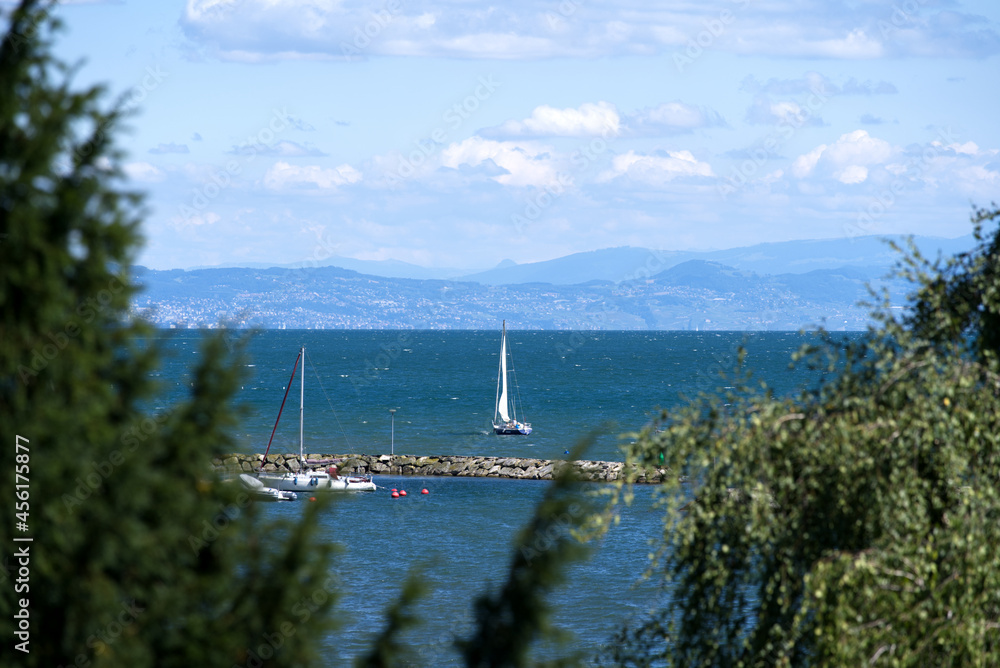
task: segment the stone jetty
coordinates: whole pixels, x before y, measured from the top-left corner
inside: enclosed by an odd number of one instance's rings
[[[325,455],[308,454],[304,464],[296,453],[269,454],[264,462],[263,454],[233,454],[213,460],[215,467],[229,473],[251,472],[259,469],[263,461],[263,470],[269,472],[296,472],[336,465],[340,474],[368,474],[429,476],[489,477],[536,480],[549,480],[560,467],[566,465],[566,461],[505,457],[378,455],[353,454]],[[619,480],[625,467],[622,462],[580,460],[571,463],[578,471],[581,480],[598,482]],[[660,483],[666,473],[664,468],[642,470],[636,467],[635,483]]]

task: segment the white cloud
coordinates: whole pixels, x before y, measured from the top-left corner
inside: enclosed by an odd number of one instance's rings
[[[288,140],[280,140],[271,145],[257,144],[244,144],[236,146],[229,150],[230,154],[251,156],[262,155],[267,155],[285,157],[320,157],[328,155],[312,145],[304,145]]]
[[[680,177],[690,177],[694,176],[711,177],[715,175],[709,163],[698,161],[691,152],[686,150],[668,152],[664,155],[643,155],[631,150],[627,153],[615,156],[612,160],[611,169],[604,172],[598,177],[598,181],[609,181],[621,176],[626,176],[631,180],[652,185],[661,185]]]
[[[627,114],[620,114],[615,105],[604,101],[594,103],[585,103],[576,108],[559,109],[544,104],[535,108],[530,117],[519,121],[511,120],[493,128],[484,129],[480,134],[487,137],[510,137],[527,136],[548,137],[563,136],[567,137],[658,136],[688,133],[701,128],[725,126],[725,122],[719,114],[710,108],[688,104],[680,101],[667,102],[654,107],[649,107]]]
[[[1000,172],[978,165],[974,165],[964,169],[959,172],[959,176],[970,182],[981,182],[990,186],[994,187],[1000,183]]]
[[[871,136],[864,130],[857,130],[844,134],[833,144],[820,146],[798,157],[791,166],[793,175],[801,179],[817,173],[820,177],[829,176],[845,184],[853,185],[864,182],[869,177],[869,169],[874,165],[884,165],[897,151],[888,142]]]
[[[161,143],[157,146],[148,150],[149,153],[154,154],[169,154],[171,153],[186,154],[190,152],[188,146],[185,144],[171,143]]]
[[[741,90],[759,94],[790,95],[816,93],[824,96],[843,95],[876,95],[895,94],[899,91],[893,83],[884,80],[876,82],[869,80],[860,82],[852,76],[839,85],[824,75],[814,71],[809,71],[801,78],[786,79],[772,78],[762,82],[752,75],[748,75],[741,84]]]
[[[746,117],[747,122],[753,124],[776,125],[784,125],[796,128],[804,126],[822,126],[824,122],[820,116],[816,115],[816,109],[822,98],[812,99],[812,108],[804,107],[797,102],[789,100],[772,101],[766,94],[758,94],[747,112]]]
[[[674,101],[661,104],[655,107],[643,109],[627,116],[626,123],[631,134],[642,135],[655,135],[687,133],[701,128],[725,126],[725,122],[719,114],[710,108],[696,106],[678,101]]]
[[[556,163],[549,148],[532,142],[519,143],[504,141],[496,141],[475,136],[458,143],[454,143],[442,150],[441,159],[443,166],[459,169],[463,164],[474,167],[491,162],[507,172],[491,176],[498,183],[515,186],[550,186],[565,182],[565,177],[561,182]]]
[[[848,165],[837,176],[838,180],[845,184],[855,184],[860,183],[866,180],[868,176],[868,170],[866,167],[859,165]]]
[[[817,147],[808,153],[800,156],[793,162],[792,169],[792,174],[799,179],[807,177],[812,173],[824,151],[828,148],[825,144]]]
[[[869,136],[865,130],[857,130],[841,136],[838,141],[829,146],[823,157],[833,168],[833,176],[843,183],[848,184],[856,184],[865,181],[868,176],[867,166],[883,164],[893,156],[893,148],[888,142]]]
[[[334,168],[324,168],[316,165],[306,166],[296,166],[280,160],[267,170],[263,179],[264,187],[270,190],[305,189],[331,190],[343,185],[357,183],[362,179],[362,174],[347,163]]]
[[[507,121],[497,128],[488,131],[491,135],[508,136],[556,136],[579,137],[616,135],[620,132],[621,119],[614,105],[602,101],[595,103],[585,103],[576,108],[559,109],[546,105],[536,107],[529,118],[519,121]]]
[[[713,50],[756,55],[842,59],[870,59],[891,56],[987,57],[1000,51],[998,31],[969,12],[921,4],[907,20],[898,22],[888,2],[802,4],[793,0],[751,3],[714,0],[692,3],[614,5],[571,2],[543,7],[524,2],[485,6],[456,0],[418,0],[397,4],[344,3],[338,0],[188,0],[181,24],[189,38],[224,58],[248,60],[360,57],[378,55],[508,59],[684,53],[684,49],[708,39]]]
[[[174,218],[174,222],[175,226],[180,228],[187,227],[201,227],[213,225],[221,220],[221,216],[213,212],[206,212],[202,213],[197,213],[184,217],[179,216]]]
[[[816,41],[806,45],[802,45],[804,53],[800,55],[812,55],[830,58],[847,59],[869,59],[884,56],[884,49],[881,41],[868,35],[862,28],[856,28],[844,37]]]
[[[979,147],[975,142],[969,141],[962,144],[954,143],[947,145],[947,147],[957,153],[973,156],[977,155],[979,152]]]
[[[152,183],[162,181],[166,178],[166,174],[162,170],[147,162],[132,162],[123,165],[123,170],[129,178],[136,181]]]
[[[682,128],[693,128],[702,125],[704,121],[703,114],[698,108],[678,102],[664,103],[637,116],[648,122]]]

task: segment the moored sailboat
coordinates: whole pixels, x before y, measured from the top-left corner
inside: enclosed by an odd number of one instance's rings
[[[503,321],[501,343],[500,359],[497,386],[496,406],[493,424],[494,433],[498,435],[529,435],[533,429],[529,423],[518,421],[516,411],[516,403],[513,396],[508,393],[508,356],[505,321]]]
[[[324,470],[310,470],[304,469],[298,472],[266,472],[262,470],[292,383],[300,362],[304,365],[305,359],[305,347],[299,352],[276,422],[257,476],[263,485],[281,491],[301,492],[330,491],[375,491],[376,487],[371,475],[359,476],[339,476],[336,465]],[[308,464],[304,454],[304,369],[299,371],[301,380],[300,391],[299,447],[300,451],[299,462],[304,467]]]

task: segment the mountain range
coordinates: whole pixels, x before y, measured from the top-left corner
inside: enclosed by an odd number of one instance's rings
[[[876,236],[850,239],[781,242],[719,251],[694,252],[622,247],[575,254],[543,262],[519,264],[506,260],[491,270],[449,278],[438,271],[397,262],[352,262],[366,271],[340,266],[224,267],[183,270],[153,270],[137,267],[137,278],[146,288],[135,304],[155,324],[166,327],[215,327],[223,324],[272,328],[495,328],[502,318],[513,328],[576,329],[794,329],[822,323],[830,329],[863,329],[869,322],[868,309],[857,304],[868,296],[868,285],[888,288],[895,304],[901,304],[909,286],[886,278],[899,254]],[[913,241],[925,256],[948,255],[973,247],[972,236],[955,239],[919,237]]]

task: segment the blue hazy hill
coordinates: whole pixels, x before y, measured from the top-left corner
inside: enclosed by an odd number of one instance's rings
[[[517,264],[507,260],[491,270],[462,276],[461,280],[493,285],[508,285],[526,283],[546,283],[562,285],[581,284],[596,280],[619,282],[630,280],[641,274],[648,276],[687,259],[685,253],[677,251],[657,251],[635,247],[618,247],[587,252],[577,253],[547,261],[533,263]]]
[[[690,260],[674,266],[652,277],[657,283],[676,287],[683,287],[723,294],[735,294],[745,290],[752,285],[768,282],[767,280],[751,272],[747,272],[716,262],[701,260]]]
[[[817,270],[847,267],[857,268],[874,278],[882,277],[891,269],[899,255],[883,240],[888,237],[866,236],[851,238],[764,243],[746,247],[714,251],[666,251],[634,247],[620,247],[580,253],[542,262],[523,264],[506,264],[487,271],[462,276],[461,280],[472,281],[492,285],[511,285],[531,282],[561,285],[574,285],[593,280],[620,282],[648,277],[691,260],[712,261],[738,269],[763,275],[804,274]],[[974,243],[971,235],[954,239],[931,237],[915,237],[914,241],[922,253],[934,258],[939,251],[947,255],[970,249]],[[905,237],[890,237],[901,244]]]
[[[159,325],[168,327],[219,326],[224,322],[268,328],[342,328],[492,329],[503,318],[516,327],[534,329],[795,329],[822,321],[844,329],[863,329],[869,322],[869,309],[858,302],[870,301],[868,285],[888,288],[894,304],[902,304],[908,284],[884,278],[899,258],[897,253],[875,237],[852,240],[784,242],[708,253],[665,252],[625,247],[575,254],[547,262],[519,265],[507,260],[491,271],[457,280],[384,277],[333,266],[310,267],[226,268],[158,271],[136,268],[137,280],[146,287],[136,300],[136,307]],[[922,238],[915,241],[927,256],[964,250],[974,245],[970,237],[955,240]]]

